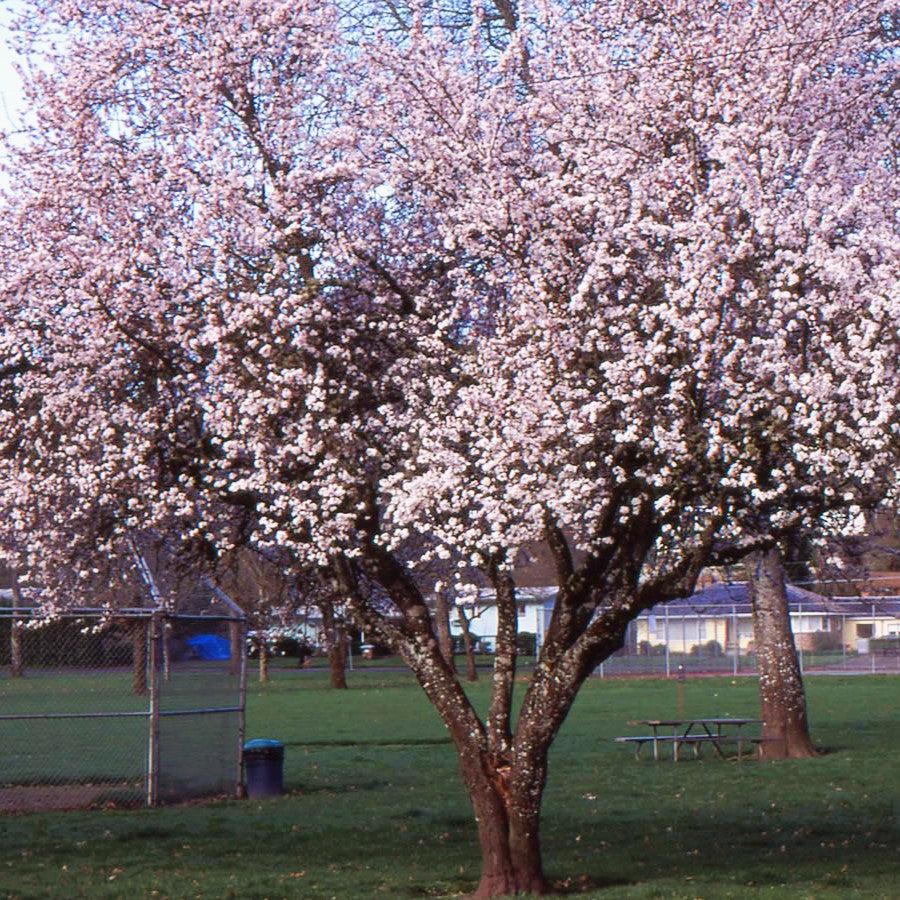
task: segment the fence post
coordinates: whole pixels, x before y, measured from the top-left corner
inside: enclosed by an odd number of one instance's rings
[[[163,668],[163,680],[167,683],[170,679],[171,660],[170,643],[170,639],[171,625],[167,622],[163,622],[161,638],[162,646]]]
[[[801,676],[804,671],[803,640],[804,629],[802,615],[802,600],[798,604],[798,631],[800,638],[797,642],[799,646],[798,648],[799,665]]]
[[[842,664],[842,668],[846,670],[847,660],[846,633],[846,614],[842,613],[841,618],[841,634]]]
[[[247,664],[246,641],[248,627],[246,620],[241,623],[240,629],[242,634],[241,646],[244,651],[241,655],[240,664],[239,698],[238,703],[239,708],[238,717],[238,766],[236,786],[236,795],[239,799],[247,795],[243,777],[243,748],[245,740],[246,722],[246,717],[245,713],[246,707],[247,681],[248,677]]]
[[[876,620],[876,613],[875,604],[873,603],[871,607],[872,619],[872,637],[869,644],[870,664],[871,674],[876,672],[875,652],[875,648],[872,647],[872,642],[877,639]]]
[[[161,612],[155,611],[148,622],[149,632],[148,650],[149,654],[149,682],[147,789],[147,806],[155,806],[158,798],[159,758],[159,678],[157,662]]]
[[[664,635],[665,657],[665,673],[666,677],[670,677],[670,661],[669,638],[669,610],[667,605],[664,609]]]
[[[740,650],[739,639],[739,635],[737,621],[736,606],[733,602],[732,607],[732,624],[733,646],[733,675],[737,676],[739,669],[739,654]]]

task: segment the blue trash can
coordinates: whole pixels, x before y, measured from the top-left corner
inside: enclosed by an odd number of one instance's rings
[[[243,749],[245,781],[248,797],[253,798],[279,795],[283,793],[283,772],[284,746],[282,742],[272,739],[255,739],[245,743]]]

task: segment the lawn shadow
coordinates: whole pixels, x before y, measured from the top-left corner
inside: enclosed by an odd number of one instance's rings
[[[299,799],[316,795],[333,796],[389,788],[393,785],[389,781],[372,779],[372,780],[349,782],[345,784],[332,784],[309,787],[291,786],[280,797],[291,797]],[[272,801],[277,801],[279,797],[268,798]]]
[[[807,884],[810,880],[835,887],[857,884],[858,871],[864,868],[868,877],[881,878],[888,884],[896,874],[896,835],[888,822],[863,827],[859,821],[847,820],[844,824],[804,822],[789,823],[785,830],[777,832],[767,823],[755,828],[745,822],[725,818],[701,828],[688,816],[670,820],[672,832],[648,834],[639,821],[616,822],[615,831],[609,822],[597,822],[592,829],[581,829],[581,846],[590,846],[592,840],[604,848],[581,858],[584,875],[553,884],[570,884],[572,893],[671,878],[699,884],[735,883],[760,889],[778,885]],[[619,872],[635,872],[635,864],[640,865],[640,879],[620,879]],[[555,849],[547,848],[547,860],[552,866]]]
[[[321,747],[325,748],[336,747],[374,747],[393,748],[439,746],[451,744],[451,740],[447,738],[434,738],[436,739],[373,740],[328,740],[284,742],[285,747]]]

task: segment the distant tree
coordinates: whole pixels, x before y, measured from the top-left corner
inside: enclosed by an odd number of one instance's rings
[[[478,680],[478,675],[475,656],[475,639],[471,630],[471,620],[469,612],[464,606],[458,606],[456,612],[460,626],[466,661],[466,680],[470,682],[474,682]]]
[[[318,611],[319,625],[317,632],[318,641],[328,657],[330,685],[333,689],[347,689],[346,673],[350,648],[350,632],[352,628],[352,621],[348,613],[344,597],[322,570],[318,568],[300,573],[297,582],[297,589],[306,604]]]
[[[438,642],[445,661],[449,668],[455,672],[456,668],[451,629],[451,605],[443,591],[438,591],[433,596],[434,609],[433,614]]]
[[[258,676],[261,683],[269,682],[269,635],[285,627],[290,628],[299,616],[298,601],[293,585],[293,580],[276,561],[246,547],[239,547],[223,557],[216,569],[216,580],[238,604],[247,617],[249,629],[254,632],[258,663]]]

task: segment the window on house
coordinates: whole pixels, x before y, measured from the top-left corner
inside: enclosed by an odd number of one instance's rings
[[[859,638],[869,638],[873,637],[873,624],[863,624],[861,623],[856,625],[856,636]]]
[[[823,619],[821,616],[799,615],[795,615],[791,617],[791,624],[792,630],[796,633],[805,633],[816,632],[822,630]]]

